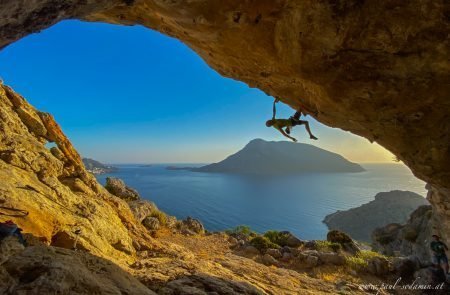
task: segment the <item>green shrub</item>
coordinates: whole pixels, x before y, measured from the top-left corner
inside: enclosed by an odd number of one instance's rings
[[[271,231],[267,231],[264,235],[267,239],[273,243],[278,245],[282,247],[287,245],[287,241],[290,236],[289,233],[283,233],[278,231],[272,230]]]
[[[276,244],[272,242],[267,238],[263,236],[259,236],[255,237],[250,240],[250,244],[256,248],[260,251],[264,251],[271,248],[278,248],[280,247]]]
[[[368,262],[372,259],[376,257],[385,257],[385,256],[377,252],[372,251],[368,250],[362,250],[353,256],[347,256],[346,258],[346,262],[348,266],[357,271],[363,269],[368,266]]]
[[[342,248],[341,244],[333,242],[320,240],[321,241],[316,241],[316,250],[324,252],[332,250],[331,251],[337,252],[342,249]]]
[[[341,250],[342,249],[342,245],[338,243],[330,243],[330,246],[329,246],[331,249],[332,250],[335,252],[337,252]]]
[[[244,225],[239,225],[232,229],[225,230],[225,232],[229,235],[237,235],[252,236],[256,236],[256,233],[249,228],[251,227]]]
[[[363,269],[368,266],[368,262],[361,258],[357,256],[349,256],[347,257],[346,258],[346,262],[348,266],[354,270],[358,271]]]
[[[156,210],[152,212],[150,216],[158,219],[159,222],[161,226],[165,226],[167,223],[167,218],[166,214],[161,211],[157,210]]]

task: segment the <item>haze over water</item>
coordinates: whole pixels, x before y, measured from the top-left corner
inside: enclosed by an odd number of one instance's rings
[[[328,228],[321,222],[325,216],[338,210],[345,210],[371,201],[378,192],[394,190],[408,190],[426,196],[425,183],[415,178],[407,167],[397,164],[361,164],[368,171],[359,173],[321,174],[303,174],[279,177],[261,177],[193,172],[181,170],[165,170],[166,165],[155,165],[148,167],[141,165],[118,165],[118,172],[97,176],[103,185],[107,176],[122,178],[127,185],[137,189],[143,198],[153,201],[162,210],[179,218],[191,216],[202,221],[206,228],[211,231],[223,230],[244,224],[259,232],[273,229],[278,230],[289,230],[304,239],[324,239]],[[201,166],[181,164],[178,166]]]

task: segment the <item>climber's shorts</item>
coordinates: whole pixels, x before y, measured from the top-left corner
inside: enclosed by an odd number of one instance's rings
[[[433,255],[433,256],[432,260],[433,264],[437,265],[444,264],[448,264],[448,259],[446,255]]]
[[[306,123],[306,121],[297,119],[293,117],[290,117],[289,119],[292,127],[295,126],[302,125]]]

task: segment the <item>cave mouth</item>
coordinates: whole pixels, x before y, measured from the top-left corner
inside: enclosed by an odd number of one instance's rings
[[[264,138],[268,140],[285,140],[280,134],[264,127],[264,123],[272,114],[272,98],[256,88],[251,88],[241,82],[223,77],[211,68],[193,51],[178,40],[140,26],[126,26],[68,20],[59,23],[39,33],[28,36],[2,50],[0,57],[3,79],[39,109],[53,114],[82,154],[110,163],[146,162],[144,149],[129,149],[151,145],[162,150],[179,142],[180,149],[169,149],[160,159],[150,158],[149,162],[194,162],[203,163],[219,161],[254,138]],[[297,133],[301,142],[308,143],[338,153],[355,162],[398,162],[391,153],[376,143],[372,144],[363,138],[341,130],[327,127],[309,116],[313,129],[321,138],[316,142],[310,141],[301,125]],[[97,151],[109,147],[141,158],[112,159],[114,155]],[[289,106],[278,103],[278,117],[289,117],[294,112]],[[207,157],[195,156],[194,149],[206,151],[207,147],[215,150]],[[175,161],[170,159],[183,148],[184,158],[177,156]],[[120,143],[110,141],[115,136],[121,136]],[[205,128],[198,128],[198,121],[202,122]],[[246,124],[239,122],[245,116]],[[212,143],[220,141],[220,146]]]
[[[78,21],[63,21],[37,35],[29,36],[3,50],[0,57],[6,64],[6,82],[23,94],[38,108],[54,114],[81,153],[87,157],[99,159],[103,162],[125,164],[132,163],[175,162],[202,163],[219,161],[256,137],[283,141],[276,131],[264,127],[264,120],[271,115],[272,99],[259,90],[250,88],[246,85],[220,76],[199,58],[197,54],[178,41],[141,27],[127,27],[97,23],[85,23]],[[321,137],[316,146],[342,154],[356,162],[392,162],[393,156],[383,148],[353,134],[328,127],[308,117],[312,122],[312,129]],[[258,213],[256,227],[262,231],[276,227],[286,230],[287,224],[273,221],[289,215],[291,221],[300,208],[292,206],[293,195],[286,191],[287,199],[278,209],[279,215],[272,216]],[[227,227],[250,222],[245,219],[236,219],[236,215],[245,216],[251,214],[247,210],[255,200],[250,198],[241,203],[235,199],[228,208],[224,203],[220,206],[230,211],[240,205],[244,208],[227,220]],[[182,218],[186,217],[187,211],[173,211],[174,199],[153,199],[165,211]],[[377,192],[374,187],[367,191],[348,195],[356,198],[360,193],[366,196],[336,208],[342,209],[370,200]],[[413,177],[409,171],[398,170],[406,184],[415,181],[414,188],[419,194],[425,195],[424,184]],[[307,238],[324,238],[313,233],[317,230],[323,232],[320,219],[314,220]],[[292,109],[280,104],[278,115],[288,117],[292,114]],[[274,206],[270,202],[261,202],[258,211],[267,212]],[[202,216],[201,212],[193,215],[201,219],[212,220],[213,216]],[[409,188],[388,184],[385,190]],[[225,228],[211,221],[213,230],[221,230]],[[305,139],[304,129],[300,128],[295,134]],[[249,120],[248,126],[243,126],[241,122],[243,116]],[[324,208],[308,207],[312,211],[316,210],[325,214]],[[26,73],[31,69],[38,69],[39,75]],[[151,146],[150,152],[144,155],[138,147],[147,150]],[[330,190],[318,192],[323,195],[328,194],[333,190],[331,185]],[[157,195],[156,191],[149,191],[150,199]],[[307,190],[302,196],[319,193]],[[239,186],[240,182],[225,182],[234,186]],[[329,199],[340,198],[335,192]],[[383,172],[376,169],[374,176]],[[189,204],[184,204],[183,208],[190,209]],[[64,35],[71,35],[70,39],[64,39]],[[156,158],[148,158],[152,154],[157,154]],[[147,189],[136,183],[142,191]],[[118,39],[123,46],[116,46]],[[212,142],[220,142],[219,148]],[[28,81],[25,86],[20,81]],[[282,186],[281,181],[274,186]],[[254,190],[252,194],[262,194]],[[99,180],[105,183],[102,175]],[[229,146],[224,147],[229,140]],[[119,151],[123,154],[113,154]],[[183,190],[174,193],[180,194]]]

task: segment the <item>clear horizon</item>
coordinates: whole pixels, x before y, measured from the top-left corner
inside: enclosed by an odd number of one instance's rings
[[[271,117],[273,98],[241,82],[223,77],[213,70],[197,55],[181,42],[140,26],[121,26],[98,23],[90,23],[71,20],[62,22],[38,34],[33,34],[7,47],[0,52],[0,77],[41,111],[51,112],[81,155],[105,163],[122,164],[131,163],[206,163],[217,162],[238,151],[254,138],[279,141],[286,139],[274,129],[265,127],[265,121]],[[368,140],[339,129],[327,127],[310,117],[306,117],[319,141],[310,141],[303,126],[296,127],[292,135],[301,141],[339,154],[355,163],[394,163],[392,154],[377,144],[371,144]],[[279,104],[277,113],[278,117],[289,117],[294,111],[289,107]]]

